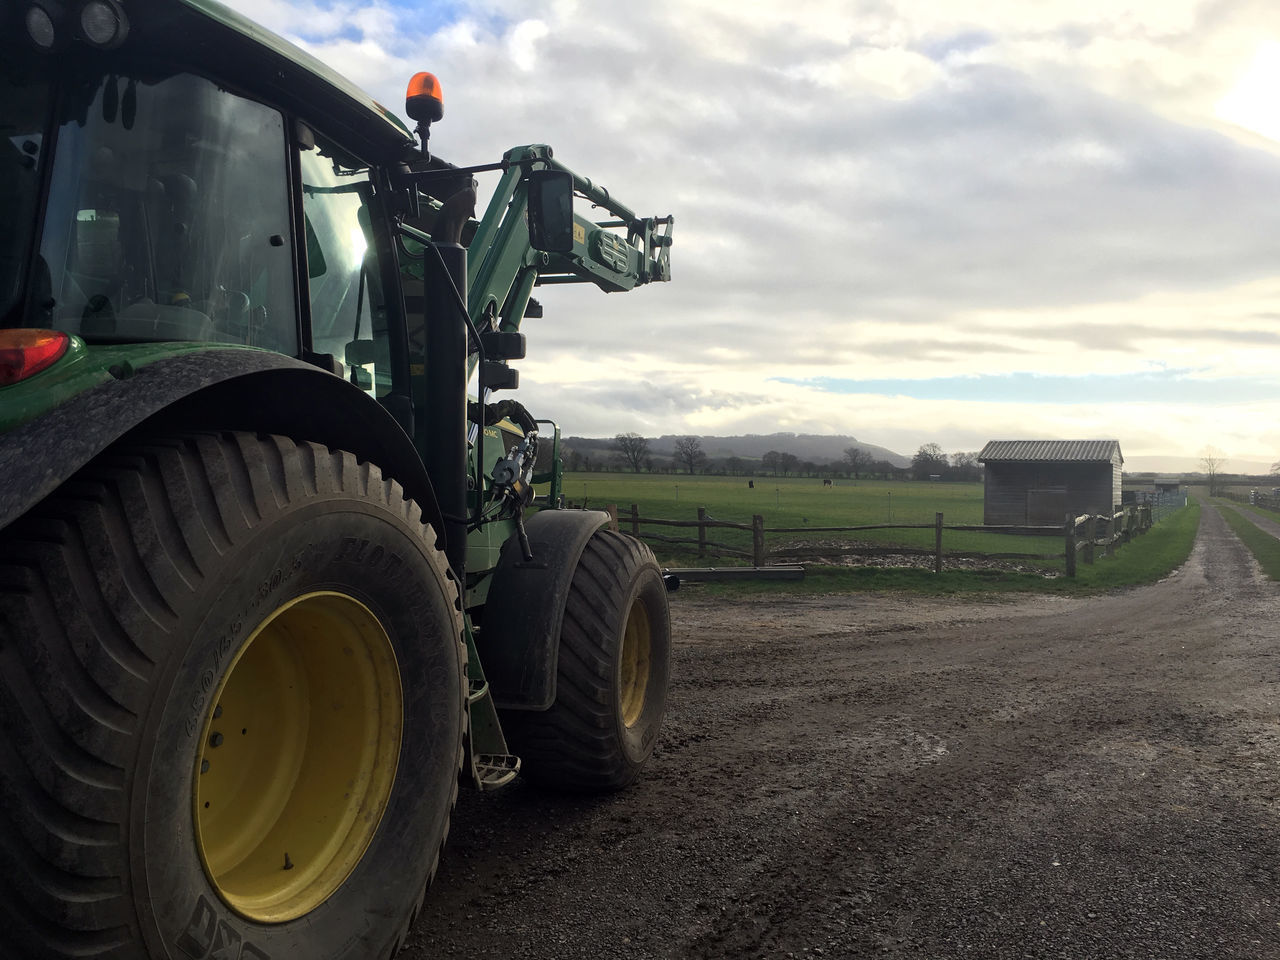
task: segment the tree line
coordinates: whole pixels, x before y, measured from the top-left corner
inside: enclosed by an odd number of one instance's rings
[[[898,466],[885,459],[877,459],[865,450],[854,446],[846,447],[840,460],[818,463],[785,451],[769,450],[756,460],[734,456],[715,458],[706,455],[698,436],[678,437],[670,455],[654,454],[648,439],[634,432],[616,434],[609,453],[592,455],[567,448],[563,451],[564,466],[571,471],[606,471],[697,474],[752,477],[764,476],[903,480],[907,479],[959,481],[978,481],[983,476],[976,452],[960,452],[947,455],[936,442],[922,445],[908,466]]]

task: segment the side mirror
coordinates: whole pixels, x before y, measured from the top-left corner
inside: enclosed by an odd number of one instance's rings
[[[573,250],[573,177],[568,171],[538,170],[528,173],[528,224],[531,246],[538,251],[567,253]]]

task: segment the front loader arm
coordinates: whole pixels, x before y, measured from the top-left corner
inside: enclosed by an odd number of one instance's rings
[[[518,330],[534,286],[541,284],[591,282],[607,292],[626,292],[643,283],[668,280],[673,217],[638,218],[629,208],[615,200],[606,189],[575,173],[553,159],[550,146],[531,145],[511,149],[503,156],[507,166],[468,247],[468,302],[472,319],[478,330],[497,329],[510,332]],[[528,191],[525,170],[530,166],[570,173],[576,195],[610,216],[597,222],[575,210],[572,251],[548,254],[531,248],[526,218]]]

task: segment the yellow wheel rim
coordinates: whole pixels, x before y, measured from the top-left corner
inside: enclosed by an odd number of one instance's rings
[[[638,722],[644,710],[650,673],[651,643],[651,634],[649,618],[644,604],[637,600],[632,603],[628,614],[622,642],[620,673],[620,705],[623,724],[627,727],[632,727]]]
[[[227,905],[248,920],[278,924],[301,916],[318,907],[343,884],[368,848],[388,802],[396,772],[403,726],[403,704],[399,671],[389,636],[371,611],[353,598],[329,591],[304,595],[280,607],[258,626],[232,662],[207,716],[196,766],[193,789],[197,843],[208,878]]]

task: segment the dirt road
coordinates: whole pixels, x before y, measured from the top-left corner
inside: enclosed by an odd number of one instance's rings
[[[643,782],[619,796],[599,800],[547,795],[521,784],[496,795],[463,794],[447,859],[406,953],[410,960],[470,956],[529,958],[876,957],[943,958],[1250,958],[1280,958],[1280,586],[1265,580],[1215,510],[1206,507],[1196,549],[1187,566],[1159,585],[1091,600],[1032,599],[996,604],[860,596],[723,603],[681,594],[673,602],[678,644],[669,716],[659,751]]]

